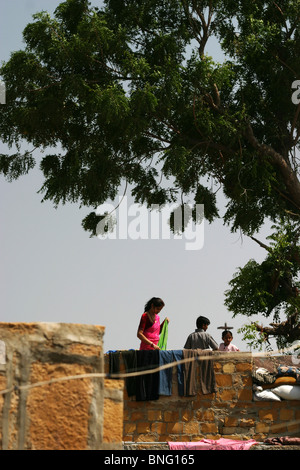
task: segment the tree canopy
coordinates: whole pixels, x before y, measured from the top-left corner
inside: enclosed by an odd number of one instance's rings
[[[259,266],[252,262],[232,280],[232,294],[227,293],[227,304],[234,313],[251,314],[266,301],[265,312],[268,317],[280,305],[288,305],[284,314],[293,316],[295,325],[299,322],[298,276],[300,267],[298,250],[291,249],[299,239],[300,193],[299,167],[300,105],[292,85],[300,78],[300,6],[297,0],[264,1],[260,0],[106,0],[103,9],[94,8],[87,0],[68,0],[58,5],[53,18],[46,12],[37,13],[24,30],[25,49],[13,53],[9,61],[0,68],[6,87],[6,106],[1,106],[0,136],[9,147],[17,146],[16,153],[0,156],[0,171],[10,181],[26,173],[36,165],[35,149],[55,150],[41,158],[40,167],[44,175],[44,183],[41,189],[44,199],[54,203],[77,202],[93,209],[83,222],[84,228],[93,232],[99,220],[94,211],[100,204],[115,197],[124,181],[130,185],[136,202],[161,205],[191,197],[194,204],[204,204],[206,217],[210,222],[219,215],[216,194],[221,186],[227,201],[224,222],[250,236],[256,233],[267,218],[282,226],[273,239],[272,255],[269,246],[266,262]],[[259,288],[258,279],[263,279],[263,291],[266,298],[248,303],[244,293],[250,275]],[[206,52],[212,37],[216,38],[225,56],[225,60],[217,61]],[[290,248],[286,267],[281,270],[273,250],[285,257],[288,249],[283,247],[282,236]],[[32,146],[32,151],[21,152],[24,141]]]

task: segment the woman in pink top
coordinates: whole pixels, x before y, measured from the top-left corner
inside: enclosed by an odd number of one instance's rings
[[[157,344],[158,344],[161,330],[164,322],[160,325],[160,319],[159,315],[158,315],[164,306],[165,305],[162,299],[154,297],[149,300],[145,306],[143,315],[141,317],[138,329],[137,336],[141,341],[140,350],[149,350],[160,349]],[[169,321],[167,317],[164,321]]]
[[[228,330],[224,330],[222,334],[223,343],[220,344],[219,349],[221,351],[239,351],[239,347],[238,349],[235,345],[231,344],[233,337],[232,333]]]

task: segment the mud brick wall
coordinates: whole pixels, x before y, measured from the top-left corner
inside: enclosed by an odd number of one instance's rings
[[[217,388],[216,394],[203,395],[199,389],[197,395],[192,397],[182,397],[178,395],[176,367],[173,368],[172,396],[160,396],[158,400],[139,402],[133,397],[128,397],[125,386],[124,393],[124,416],[123,441],[128,442],[139,442],[196,441],[203,438],[214,439],[224,438],[239,439],[255,439],[260,442],[269,437],[288,435],[300,436],[300,410],[299,401],[265,401],[261,402],[253,401],[252,388],[252,375],[253,359],[251,353],[220,354],[216,352],[214,366]],[[105,366],[107,371],[108,359],[105,355]],[[125,372],[122,366],[120,371]]]
[[[113,380],[105,379],[104,384],[104,417],[103,438],[103,442],[106,446],[102,448],[123,449],[122,441],[123,439],[123,416],[124,402],[123,398],[124,384],[124,380]]]
[[[52,450],[82,450],[95,449],[120,448],[122,440],[123,408],[122,381],[116,391],[116,384],[105,383],[103,375],[103,337],[105,328],[100,326],[48,323],[0,323],[0,344],[5,346],[5,353],[0,355],[0,449],[5,450],[23,449]],[[102,377],[86,377],[60,381],[64,377],[78,376],[88,374],[102,374]],[[114,433],[110,432],[113,415],[117,424],[114,428]],[[42,386],[32,387],[32,385],[43,382]],[[46,382],[53,379],[51,385]],[[104,408],[108,412],[105,418]]]

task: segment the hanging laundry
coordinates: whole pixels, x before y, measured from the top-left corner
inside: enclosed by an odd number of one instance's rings
[[[160,335],[158,345],[160,349],[161,350],[165,350],[167,349],[168,331],[168,327],[169,323],[168,321],[164,321]]]
[[[159,397],[159,372],[157,372],[139,375],[136,376],[136,401],[157,400]],[[137,372],[143,371],[147,371],[151,369],[155,369],[159,367],[159,350],[136,350],[137,356]]]
[[[188,360],[183,365],[184,387],[184,396],[196,396],[198,387],[197,384],[197,374],[199,369],[200,381],[200,389],[203,394],[208,394],[216,392],[216,385],[214,368],[212,359],[206,359],[206,356],[212,356],[212,351],[208,350],[194,349],[183,349],[183,358]],[[204,358],[201,360],[201,356]]]
[[[137,370],[137,359],[136,350],[129,350],[127,351],[122,351],[122,356],[125,368],[126,373],[135,373]],[[136,378],[137,377],[134,376],[130,377],[126,377],[125,383],[126,385],[126,390],[129,397],[134,396],[135,396],[136,392]]]
[[[160,370],[159,375],[159,395],[165,395],[169,396],[172,395],[172,385],[173,371],[173,367],[169,367]],[[159,367],[175,362],[183,360],[183,354],[182,350],[171,350],[169,351],[159,351]],[[177,368],[178,395],[183,396],[183,369],[182,364],[177,364]]]
[[[115,374],[119,373],[120,369],[120,351],[116,351],[118,350],[114,351],[109,351],[109,373],[111,374]]]

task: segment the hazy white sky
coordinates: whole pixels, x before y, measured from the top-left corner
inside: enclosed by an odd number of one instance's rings
[[[42,195],[37,193],[44,181],[38,168],[11,184],[0,178],[0,215],[1,311],[0,322],[60,322],[105,325],[104,350],[138,348],[139,344],[136,334],[139,321],[145,302],[153,296],[163,297],[166,305],[160,315],[170,317],[168,349],[181,349],[188,334],[194,331],[196,318],[203,314],[211,319],[209,331],[217,342],[221,342],[221,331],[216,328],[226,323],[233,327],[234,342],[242,351],[247,349],[236,330],[249,320],[242,316],[232,319],[224,304],[224,293],[233,274],[251,258],[261,261],[265,256],[265,251],[251,240],[236,234],[231,234],[228,227],[224,227],[221,220],[209,225],[206,221],[204,231],[204,247],[199,251],[186,251],[185,240],[109,240],[91,239],[81,226],[81,220],[92,210],[74,205],[60,206],[57,210],[49,202],[41,204]],[[0,61],[8,60],[11,52],[23,48],[22,31],[37,11],[46,10],[52,14],[60,0],[0,0],[1,9],[0,22]],[[91,5],[100,6],[100,0],[93,0]],[[259,237],[264,241],[267,230]],[[0,153],[6,149],[0,142]]]

